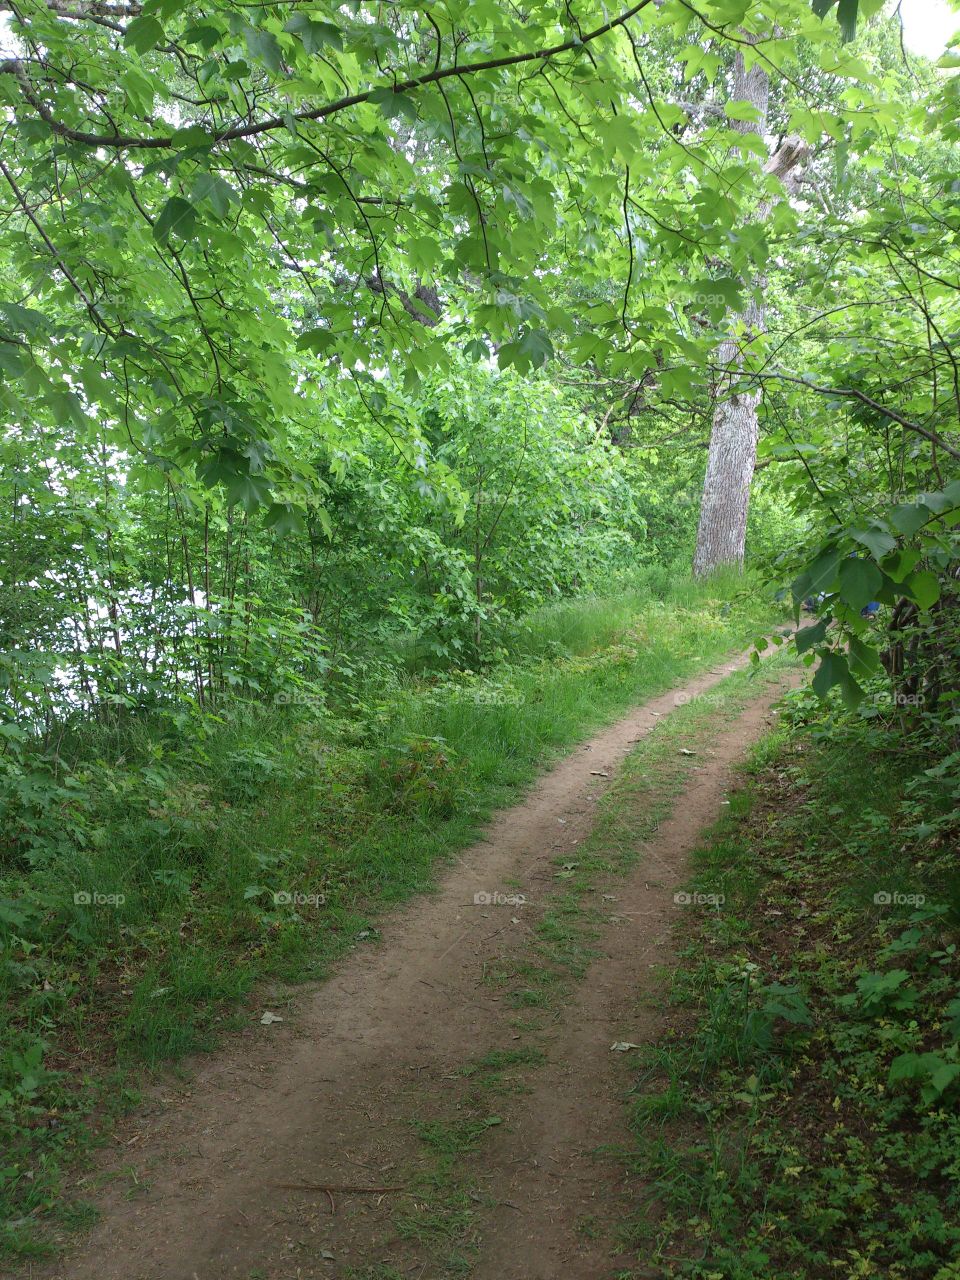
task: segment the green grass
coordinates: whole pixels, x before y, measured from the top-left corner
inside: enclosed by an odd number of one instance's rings
[[[506,1009],[515,1011],[506,1028],[501,1019],[492,1019],[489,1035],[502,1041],[505,1029],[516,1037],[513,1047],[482,1050],[482,1029],[458,1071],[463,1085],[443,1091],[445,1114],[436,1115],[437,1097],[430,1096],[430,1119],[420,1116],[417,1096],[410,1097],[410,1125],[421,1140],[421,1156],[398,1180],[416,1189],[416,1209],[404,1204],[393,1219],[401,1239],[416,1241],[430,1275],[470,1274],[479,1228],[476,1205],[490,1204],[490,1180],[477,1177],[476,1157],[490,1156],[500,1137],[518,1122],[518,1101],[535,1084],[535,1073],[549,1058],[554,1026],[595,956],[596,938],[611,912],[602,891],[615,888],[643,856],[642,847],[672,810],[700,759],[679,750],[694,740],[701,748],[717,738],[749,701],[780,675],[786,654],[765,662],[759,673],[747,669],[722,679],[706,696],[679,706],[635,747],[608,792],[599,800],[595,831],[578,846],[575,862],[556,858],[554,887],[528,941],[499,964],[485,966],[485,980],[500,994]],[[610,1223],[585,1219],[580,1227],[585,1235],[609,1234]]]
[[[517,1010],[559,1010],[569,998],[573,984],[583,977],[595,955],[594,945],[601,925],[610,915],[610,907],[602,902],[602,890],[616,884],[643,857],[643,847],[670,813],[700,760],[699,753],[687,756],[680,751],[695,742],[699,747],[715,738],[782,670],[787,654],[768,659],[759,672],[749,667],[724,678],[707,695],[676,707],[627,757],[616,780],[598,806],[593,832],[578,846],[574,860],[565,855],[555,860],[555,889],[536,928],[534,941],[525,953],[512,955],[508,970],[487,969],[486,981],[505,990],[508,1002]]]
[[[678,586],[665,601],[652,596],[649,582],[608,600],[585,597],[530,618],[511,658],[482,674],[412,678],[398,674],[381,686],[362,686],[332,715],[295,707],[242,707],[202,720],[132,723],[121,734],[92,727],[66,745],[56,794],[42,772],[24,769],[22,808],[0,844],[0,1148],[0,1201],[8,1228],[1,1241],[16,1254],[43,1247],[38,1223],[61,1203],[63,1170],[82,1156],[94,1133],[87,1117],[99,1105],[101,1126],[129,1100],[128,1084],[142,1063],[152,1067],[215,1044],[256,980],[295,981],[323,976],[345,950],[377,943],[376,913],[433,884],[438,864],[472,839],[492,810],[514,798],[546,762],[636,702],[684,679],[769,626],[774,611],[741,578]],[[18,855],[18,821],[29,834],[30,860]],[[303,901],[275,902],[277,892],[304,896]],[[74,902],[76,893],[90,893],[94,902]]]
[[[820,711],[806,693],[792,700],[795,722],[814,715],[814,734],[788,724],[762,743],[727,815],[697,852],[691,889],[725,894],[725,907],[683,935],[684,961],[675,973],[670,1034],[648,1055],[631,1108],[636,1145],[628,1166],[647,1191],[622,1236],[637,1263],[623,1275],[691,1276],[707,1280],[818,1280],[839,1275],[884,1280],[953,1280],[960,1275],[960,975],[955,856],[957,820],[946,785],[928,778],[937,753],[897,734],[897,726]],[[876,900],[885,893],[925,898],[922,903]]]

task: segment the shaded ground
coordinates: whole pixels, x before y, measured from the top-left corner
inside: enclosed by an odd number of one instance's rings
[[[118,1132],[116,1154],[102,1165],[99,1190],[84,1189],[103,1215],[90,1234],[58,1263],[29,1269],[38,1280],[309,1280],[314,1277],[476,1276],[584,1280],[617,1274],[610,1247],[623,1174],[591,1153],[624,1137],[623,1094],[631,1053],[610,1050],[616,1040],[638,1043],[657,1035],[658,967],[671,959],[669,932],[687,849],[719,812],[729,766],[761,732],[774,691],[766,686],[711,750],[703,747],[674,814],[645,845],[638,868],[609,895],[610,914],[593,946],[596,956],[565,1005],[552,1004],[522,982],[534,935],[557,888],[556,858],[572,858],[593,827],[598,797],[632,746],[678,704],[708,692],[738,663],[730,663],[637,709],[547,773],[523,802],[497,816],[482,840],[458,858],[434,894],[413,901],[386,920],[378,947],[362,945],[324,985],[265,1000],[257,1011],[281,1014],[285,1021],[255,1026],[217,1055],[194,1062],[189,1083],[169,1084]],[[514,971],[520,986],[495,979]]]

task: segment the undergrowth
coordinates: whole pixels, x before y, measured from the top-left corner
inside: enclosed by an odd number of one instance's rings
[[[644,582],[608,601],[588,597],[533,615],[513,638],[514,651],[483,671],[412,676],[401,668],[372,665],[338,690],[292,694],[270,705],[235,705],[202,716],[128,717],[65,735],[54,758],[21,753],[4,775],[0,872],[0,1182],[6,1249],[25,1255],[45,1248],[37,1223],[52,1209],[69,1218],[62,1175],[132,1095],[130,1083],[143,1063],[152,1068],[213,1044],[257,979],[291,981],[322,977],[343,951],[377,942],[376,913],[432,883],[437,862],[468,842],[492,810],[516,795],[542,763],[643,697],[658,692],[754,637],[775,614],[742,579],[732,578],[662,591]]]
[[[686,928],[683,961],[675,973],[671,1031],[649,1055],[631,1104],[636,1146],[629,1163],[646,1187],[624,1240],[644,1258],[644,1268],[624,1275],[647,1275],[652,1252],[660,1275],[719,1280],[819,1280],[828,1277],[953,1280],[960,1275],[960,989],[956,758],[921,733],[907,734],[873,703],[850,715],[805,693],[790,697],[783,730],[764,742],[726,817],[696,854],[692,890],[724,897],[723,909],[705,912]]]

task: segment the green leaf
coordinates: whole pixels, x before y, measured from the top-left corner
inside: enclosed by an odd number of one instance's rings
[[[82,402],[79,397],[72,391],[54,391],[50,397],[50,403],[58,420],[62,422],[71,422],[79,431],[87,425]]]
[[[200,125],[195,124],[176,131],[172,138],[172,145],[179,150],[187,151],[202,148],[209,149],[213,144],[214,140],[212,135]]]
[[[912,574],[903,581],[902,589],[905,595],[915,601],[922,610],[928,610],[940,597],[940,584],[935,574],[929,571],[921,571]]]
[[[475,362],[485,359],[489,354],[486,344],[479,338],[473,338],[464,346],[464,353],[467,358]]]
[[[0,342],[0,370],[9,377],[16,378],[23,376],[27,366],[26,351],[14,346]]]
[[[800,601],[807,596],[828,593],[833,590],[839,564],[842,558],[840,550],[835,547],[827,547],[817,557],[806,571],[800,575],[791,588],[795,598]]]
[[[240,504],[246,512],[251,513],[258,507],[269,503],[271,499],[271,491],[269,483],[262,477],[244,474],[234,476],[227,488],[227,500],[230,505]]]
[[[148,115],[152,112],[156,89],[152,79],[141,70],[139,66],[131,64],[120,77],[120,82],[130,102],[131,107],[138,115]]]
[[[159,14],[162,19],[170,19],[189,7],[190,0],[146,0],[143,5],[142,12],[152,14]]]
[[[871,552],[875,559],[879,560],[894,548],[896,544],[886,525],[880,522],[876,522],[867,528],[852,531],[852,537]]]
[[[159,21],[155,18],[147,16],[140,16],[132,20],[125,29],[123,39],[126,46],[141,54],[146,53],[165,40],[164,31]]]
[[[841,656],[836,654],[831,650],[822,655],[820,663],[812,682],[812,688],[819,698],[825,698],[832,687],[842,680],[841,663],[845,670],[845,664]]]
[[[387,88],[381,88],[373,92],[370,96],[370,102],[379,107],[381,111],[389,120],[401,116],[411,122],[415,122],[418,118],[416,106],[411,96],[405,93],[397,93]]]
[[[920,559],[920,552],[912,549],[900,549],[885,557],[881,566],[884,573],[894,582],[901,582],[913,569]]]
[[[284,30],[299,37],[308,55],[318,54],[325,46],[340,52],[343,48],[343,41],[340,29],[328,22],[318,21],[303,13],[297,13],[285,25]]]
[[[889,511],[889,523],[900,533],[906,536],[911,536],[930,520],[933,514],[931,510],[923,503],[900,504]]]
[[[880,665],[880,658],[877,649],[866,643],[857,636],[851,635],[848,641],[848,649],[850,657],[850,669],[856,675],[864,678],[876,673]]]
[[[724,103],[724,111],[727,117],[733,120],[754,122],[760,120],[760,112],[754,104],[746,100],[735,100]]]
[[[846,659],[843,654],[835,650],[830,650],[822,655],[820,666],[814,676],[812,683],[813,690],[821,698],[825,698],[833,686],[839,686],[844,703],[851,709],[855,708],[863,698],[863,690],[852,676],[849,670]]]
[[[296,345],[298,350],[310,351],[316,354],[321,354],[331,349],[337,343],[337,336],[332,330],[324,328],[316,328],[302,333],[297,339]]]
[[[882,576],[878,568],[871,562],[866,560],[847,558],[839,566],[839,593],[842,600],[853,608],[859,611],[869,602],[876,598],[876,594],[882,584]]]
[[[515,366],[521,374],[542,366],[553,354],[553,347],[549,335],[542,329],[526,329],[517,342],[505,344],[499,349],[498,360],[500,367]]]
[[[857,22],[859,0],[839,0],[837,17],[843,39],[846,43],[855,39]]]
[[[188,27],[184,32],[181,38],[183,44],[196,44],[206,50],[213,48],[220,41],[222,34],[219,28],[211,22],[199,22]]]
[[[270,507],[264,519],[265,526],[272,529],[278,534],[283,535],[303,532],[305,527],[302,513],[289,503],[274,503]]]
[[[837,7],[837,18],[843,41],[848,42],[855,38],[859,4],[859,0],[839,0],[839,4],[834,0],[812,0],[811,7],[814,14],[822,19],[835,7]]]
[[[795,643],[797,652],[802,653],[819,644],[824,640],[828,625],[828,621],[825,617],[814,625],[798,630],[795,635]]]
[[[268,31],[248,26],[244,33],[247,50],[251,57],[263,63],[271,72],[276,73],[280,71],[282,64],[282,54],[279,43],[274,35]]]
[[[207,200],[217,218],[223,219],[229,214],[232,203],[238,199],[233,187],[217,174],[201,171],[195,178],[191,192],[191,199],[195,204]]]
[[[930,1083],[935,1094],[940,1096],[960,1075],[960,1064],[949,1062],[944,1062],[931,1074]]]
[[[168,200],[154,224],[153,234],[158,243],[166,244],[171,234],[175,234],[182,239],[188,239],[193,234],[197,220],[196,212],[192,204],[181,197],[175,196]]]

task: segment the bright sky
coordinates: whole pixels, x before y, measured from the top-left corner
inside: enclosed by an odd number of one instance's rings
[[[960,14],[952,10],[945,0],[901,0],[900,11],[903,23],[905,45],[912,52],[936,59],[941,56],[948,40],[960,27]]]

